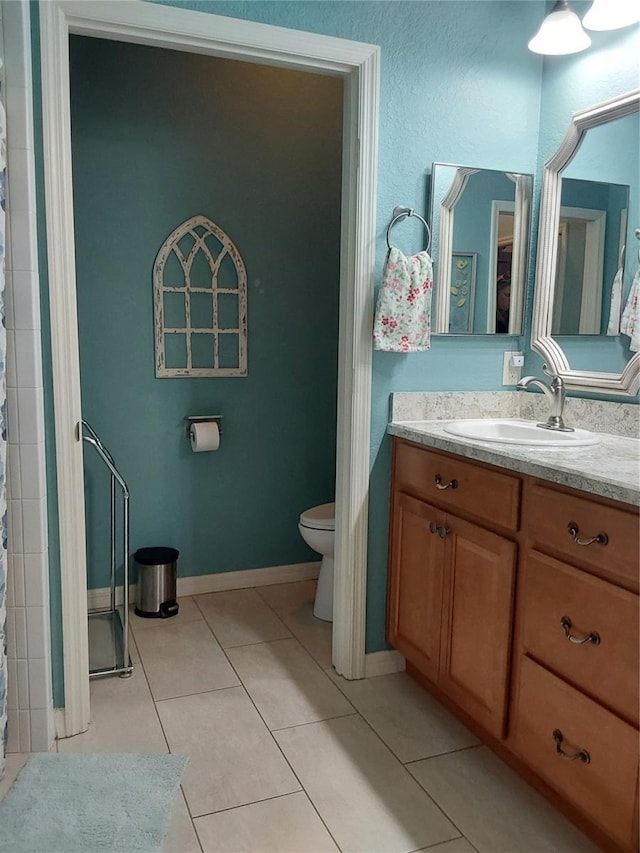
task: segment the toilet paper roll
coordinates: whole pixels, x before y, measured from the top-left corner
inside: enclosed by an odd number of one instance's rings
[[[220,434],[217,422],[195,422],[190,425],[190,438],[191,448],[193,452],[213,451],[218,450],[220,442]]]

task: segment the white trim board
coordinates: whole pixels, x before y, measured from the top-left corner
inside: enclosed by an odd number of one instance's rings
[[[316,579],[318,576],[321,562],[317,561],[295,564],[225,572],[177,578],[176,585],[177,598],[215,592],[249,588]],[[110,608],[110,587],[88,589],[87,600],[89,610],[101,610]],[[133,604],[137,603],[138,583],[129,585],[129,602]],[[117,588],[116,593],[116,603],[120,606],[123,602],[122,588]]]
[[[181,597],[221,591],[267,586],[277,584],[316,579],[319,575],[320,561],[244,570],[181,578],[177,578],[177,596]]]
[[[77,323],[69,87],[69,33],[73,33],[325,73],[344,78],[344,107],[342,175],[340,291],[336,484],[336,519],[333,664],[338,673],[350,679],[365,676],[366,589],[373,301],[376,219],[376,196],[380,50],[378,46],[144,2],[113,3],[100,0],[51,0],[40,5],[44,171],[58,495],[65,692],[65,731],[69,736],[87,729],[90,715],[89,697],[84,495],[82,445],[78,432],[81,410]]]
[[[365,679],[406,671],[406,661],[404,656],[396,650],[391,649],[377,652],[367,653],[365,656]],[[324,671],[331,676],[333,668],[328,666]]]

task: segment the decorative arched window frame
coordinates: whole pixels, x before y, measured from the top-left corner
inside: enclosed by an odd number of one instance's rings
[[[172,232],[162,245],[155,259],[153,270],[155,334],[155,372],[157,378],[247,376],[247,279],[245,265],[237,248],[225,232],[204,215],[197,215],[185,221]],[[193,294],[209,294],[212,298],[211,325],[191,325],[191,303]],[[165,296],[170,293],[184,294],[184,325],[170,326],[165,325]],[[208,334],[212,340],[211,366],[193,366],[192,335]],[[168,335],[185,335],[185,366],[166,366],[166,341]],[[219,298],[225,295],[237,297],[237,327],[220,326]],[[201,251],[211,272],[211,284],[207,287],[197,286],[192,283],[192,265]],[[220,364],[220,338],[228,335],[237,335],[237,365]],[[220,287],[219,278],[222,263],[228,256],[236,270],[236,287]],[[174,255],[183,274],[183,284],[167,283],[165,277],[167,262]],[[212,236],[222,246],[216,255],[206,240]],[[193,243],[186,252],[180,243],[191,237]]]

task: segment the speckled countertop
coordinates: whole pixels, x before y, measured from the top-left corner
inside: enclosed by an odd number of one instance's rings
[[[423,445],[564,485],[573,488],[626,503],[640,506],[640,441],[635,438],[598,433],[600,440],[598,444],[570,449],[507,445],[463,438],[448,434],[442,429],[447,420],[392,420],[387,427],[388,433]]]

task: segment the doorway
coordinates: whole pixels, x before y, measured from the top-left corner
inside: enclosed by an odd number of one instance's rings
[[[70,69],[77,303],[83,419],[96,429],[125,479],[131,498],[130,553],[155,544],[179,549],[180,591],[190,584],[247,583],[241,577],[248,568],[267,582],[285,566],[308,574],[317,556],[298,533],[297,518],[304,509],[334,501],[343,91],[342,78],[135,44],[71,35]],[[85,510],[90,626],[103,625],[114,572],[108,470],[85,441]],[[220,453],[192,454],[182,416],[214,411],[222,415]],[[239,364],[239,355],[248,353],[249,370]],[[163,275],[151,285],[151,266]],[[229,246],[243,266],[234,266]],[[125,563],[118,541],[118,564]]]
[[[350,679],[364,677],[367,523],[371,397],[371,328],[372,324],[379,83],[379,47],[149,3],[105,4],[52,1],[40,7],[44,162],[59,525],[65,698],[64,737],[86,730],[89,720],[89,698],[84,501],[82,444],[77,430],[81,417],[72,193],[68,39],[70,33],[105,38],[342,76],[344,87],[340,274],[336,489],[336,565],[333,664],[337,672]]]

